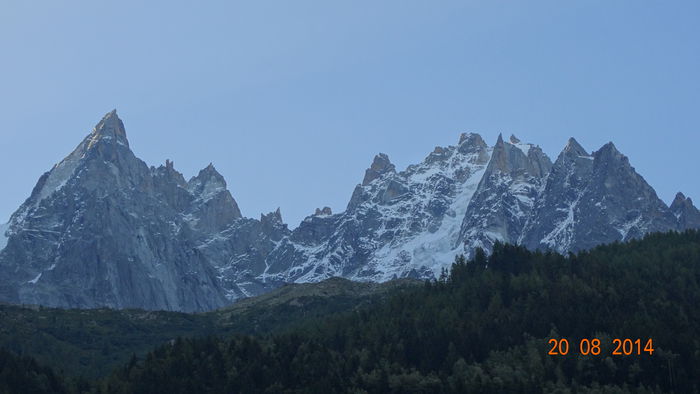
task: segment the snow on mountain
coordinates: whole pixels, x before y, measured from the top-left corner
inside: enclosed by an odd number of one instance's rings
[[[599,244],[638,238],[649,232],[673,230],[679,228],[670,210],[658,197],[654,191],[630,164],[628,158],[620,153],[611,142],[591,155],[572,138],[559,156],[546,180],[546,184],[538,200],[533,214],[529,220],[520,243],[532,249],[551,249],[562,253],[590,248]]]
[[[539,148],[528,144],[525,150],[518,139],[512,136],[509,144],[499,135],[488,166],[468,207],[461,226],[460,240],[464,245],[464,250],[469,256],[477,247],[490,251],[495,241],[517,243],[521,237],[523,229],[535,204],[543,183],[551,168],[551,161]]]
[[[640,237],[649,232],[700,227],[700,213],[689,198],[679,194],[670,208],[660,201],[655,192],[611,143],[590,154],[572,138],[553,164],[537,145],[524,143],[514,136],[490,146],[477,134],[462,134],[455,146],[437,147],[421,162],[398,172],[386,154],[378,153],[351,196],[344,212],[334,213],[328,208],[318,209],[290,231],[278,209],[256,219],[243,217],[223,177],[211,164],[187,182],[169,160],[159,167],[148,167],[131,152],[123,124],[114,111],[106,115],[72,153],[41,177],[29,198],[0,230],[0,301],[67,307],[97,307],[161,309],[192,311],[210,310],[244,297],[258,295],[288,282],[316,282],[336,275],[360,281],[384,281],[401,277],[434,278],[461,253],[471,255],[477,247],[489,252],[496,242],[518,243],[535,250],[577,251],[603,243]]]
[[[510,144],[517,148],[523,152],[525,156],[528,156],[530,148],[531,148],[535,145],[528,143],[522,143],[520,139],[518,139],[515,135],[511,135],[509,139]]]
[[[79,151],[75,151],[65,159],[56,165],[50,172],[35,201],[35,205],[38,204],[47,197],[59,190],[67,183],[74,173],[79,164],[80,160],[82,159],[83,153]]]
[[[579,209],[579,204],[588,186],[588,181],[592,171],[593,163],[585,149],[574,139],[570,138],[565,148],[559,155],[547,177],[544,187],[537,201],[533,215],[529,218],[519,242],[562,252],[569,250],[573,243],[576,221],[582,213]]]
[[[490,149],[478,134],[463,134],[456,146],[438,147],[421,163],[398,173],[386,154],[378,154],[366,172],[362,183],[357,185],[345,212],[334,214],[328,209],[320,210],[304,219],[293,232],[281,227],[266,234],[255,228],[258,223],[248,222],[244,231],[236,224],[203,246],[204,253],[212,255],[217,269],[227,281],[239,284],[233,294],[258,292],[263,288],[285,282],[305,282],[322,280],[334,276],[342,276],[358,280],[382,281],[403,276],[431,277],[452,261],[462,248],[458,240],[460,227],[470,199],[480,180],[490,157]],[[259,234],[251,254],[248,246],[234,244],[251,231]],[[216,258],[223,250],[236,250],[235,253],[224,252],[227,258]],[[270,235],[276,235],[277,239],[270,239]]]
[[[4,249],[7,244],[8,237],[6,233],[9,228],[9,223],[4,224],[0,225],[0,253]]]
[[[356,221],[377,216],[379,220],[365,220],[362,226],[365,230],[360,241],[373,245],[366,262],[357,268],[342,273],[354,279],[381,281],[411,275],[423,276],[427,273],[438,274],[447,260],[451,262],[462,246],[458,244],[459,230],[468,205],[486,168],[491,151],[478,134],[463,134],[458,145],[445,148],[437,147],[421,164],[410,166],[401,173],[389,172],[378,178],[357,187],[355,195],[357,199],[344,215],[343,221]],[[353,243],[349,241],[336,247],[336,255],[342,256],[342,249]],[[317,264],[327,264],[329,257]],[[300,280],[310,280],[307,275]]]

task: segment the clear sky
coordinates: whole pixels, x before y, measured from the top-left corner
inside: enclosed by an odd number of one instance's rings
[[[152,166],[171,158],[188,179],[211,161],[225,177],[245,216],[255,217],[281,206],[284,219],[293,227],[315,208],[329,205],[336,211],[342,211],[376,152],[386,152],[399,169],[422,160],[434,147],[455,144],[461,131],[479,132],[492,145],[500,131],[540,145],[554,159],[571,135],[592,152],[611,139],[668,204],[678,190],[700,201],[700,2],[694,1],[298,1],[41,1],[3,0],[0,7],[0,222],[4,222],[29,195],[39,176],[71,151],[105,113],[117,107],[135,153]]]

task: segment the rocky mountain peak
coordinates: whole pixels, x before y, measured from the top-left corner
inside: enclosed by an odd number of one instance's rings
[[[186,187],[186,182],[183,175],[175,169],[173,161],[166,159],[165,166],[161,165],[156,169],[151,171],[157,174],[163,176],[167,179],[174,181],[177,185],[182,187]]]
[[[684,205],[688,199],[686,197],[682,192],[678,192],[675,197],[670,207],[673,211],[674,208],[678,208]],[[692,205],[692,199],[690,202],[691,202]]]
[[[378,153],[380,154],[376,155],[370,167],[366,170],[364,178],[362,184],[364,186],[368,185],[369,183],[387,173],[395,172],[395,167],[390,161],[389,156],[383,153]]]
[[[676,218],[678,222],[678,227],[682,230],[700,227],[700,211],[694,206],[691,198],[687,197],[682,193],[678,191],[670,207],[670,210]]]
[[[200,171],[197,177],[200,178],[212,179],[224,184],[226,183],[224,178],[216,169],[212,163],[209,163],[209,165]]]
[[[500,132],[497,141],[493,149],[492,155],[487,170],[487,174],[492,174],[495,172],[510,173],[514,168],[521,167],[526,160],[524,153],[518,149],[513,149],[513,145],[505,143]]]
[[[91,135],[91,140],[90,147],[100,140],[112,140],[116,143],[124,145],[128,147],[129,145],[124,125],[121,119],[118,117],[116,108],[105,115],[101,120],[94,128]]]
[[[493,152],[494,156],[497,152],[504,152],[506,148],[502,133],[499,133],[497,139],[497,140],[493,148]]]
[[[485,147],[486,143],[482,140],[484,139],[477,133],[461,133],[460,136],[459,140],[458,145],[461,145],[466,143],[472,145],[484,145]]]
[[[195,199],[196,210],[204,219],[200,220],[199,227],[206,221],[208,227],[218,229],[223,228],[232,223],[233,221],[242,217],[240,210],[236,202],[231,195],[227,188],[227,184],[224,178],[215,168],[211,163],[206,168],[202,169],[197,176],[191,178],[186,187]]]
[[[464,133],[460,135],[459,144],[459,152],[464,154],[482,152],[489,148],[480,135],[476,133]]]
[[[165,164],[165,166],[160,165],[162,166],[158,167],[162,169],[165,173],[177,175],[177,178],[182,178],[184,181],[184,176],[178,171],[175,168],[174,162],[172,160],[166,159]]]
[[[559,180],[565,182],[573,181],[570,176],[587,178],[593,166],[593,156],[589,153],[573,138],[569,138],[568,142],[555,161],[552,171],[558,173],[554,176]]]
[[[265,214],[261,214],[260,219],[260,224],[263,232],[275,240],[278,241],[285,235],[289,235],[289,231],[287,226],[284,222],[282,217],[280,208],[278,207],[275,211]]]
[[[553,165],[551,160],[542,150],[539,146],[535,146],[530,148],[527,155],[531,166],[530,170],[532,174],[538,177],[544,177],[550,172]]]
[[[280,208],[278,208],[274,211],[267,214],[261,214],[259,223],[261,234],[264,234],[263,238],[273,242],[278,242],[290,235],[290,231],[287,225],[283,221]],[[256,248],[266,248],[263,244],[259,244]],[[268,245],[267,248],[272,247],[272,245]],[[244,246],[242,247],[246,248],[249,246]],[[267,250],[271,252],[271,249]],[[260,240],[254,241],[259,242]]]
[[[562,153],[572,156],[590,156],[588,152],[572,137],[570,137]]]
[[[612,143],[591,154],[571,138],[554,165],[540,148],[512,136],[506,141],[500,134],[494,147],[488,146],[478,134],[462,133],[457,146],[438,147],[423,161],[398,173],[386,154],[376,155],[361,184],[356,186],[346,210],[334,215],[329,207],[318,209],[290,232],[279,210],[260,216],[260,221],[243,217],[222,176],[211,163],[187,183],[169,159],[160,168],[149,167],[130,152],[122,123],[114,111],[106,115],[75,151],[40,179],[31,197],[13,214],[9,229],[0,225],[0,301],[74,308],[93,307],[164,309],[199,311],[214,309],[239,298],[257,295],[286,282],[312,282],[335,276],[362,281],[382,281],[397,277],[435,278],[460,253],[471,254],[478,246],[489,252],[496,242],[514,242],[529,248],[564,252],[588,249],[602,243],[637,238],[651,232],[700,228],[700,211],[680,192],[669,209]]]
[[[503,133],[499,133],[498,138],[497,136],[497,141],[494,147],[499,146],[499,145],[502,146],[504,145],[504,140],[502,134]]]
[[[316,208],[314,215],[315,216],[325,216],[332,215],[332,211],[331,208],[326,206],[326,207],[321,208],[323,209]]]
[[[271,212],[267,214],[261,214],[261,216],[260,221],[264,224],[279,224],[279,225],[283,224],[283,219],[281,214],[281,210],[279,207],[273,212]]]
[[[517,242],[533,208],[544,178],[549,172],[552,166],[551,161],[538,147],[523,143],[516,137],[511,137],[509,142],[504,141],[502,134],[499,134],[497,141],[493,148],[488,165],[469,204],[461,226],[459,240],[469,254],[478,246],[489,251],[495,242]]]
[[[211,162],[208,166],[200,171],[197,176],[193,177],[188,183],[188,189],[196,195],[199,195],[203,198],[211,197],[212,195],[226,190],[227,186],[226,182],[223,176],[216,170]]]
[[[597,161],[603,159],[610,160],[608,159],[616,160],[627,161],[627,157],[620,152],[616,147],[613,142],[609,142],[604,145],[597,151],[593,155]]]
[[[140,182],[147,181],[142,176],[144,172],[148,172],[147,166],[135,157],[129,148],[123,123],[118,117],[115,109],[105,115],[97,124],[86,138],[67,156],[41,177],[34,188],[30,197],[15,214],[12,222],[17,226],[34,209],[68,185],[78,182],[87,189],[94,190],[101,189],[100,193],[106,193],[107,189],[120,187],[133,182]]]
[[[0,290],[1,299],[36,304],[77,308],[96,307],[195,310],[210,309],[222,306],[227,301],[210,264],[202,255],[194,252],[198,237],[205,237],[226,227],[232,215],[194,197],[180,185],[183,181],[170,161],[156,169],[138,159],[129,148],[123,123],[113,111],[105,115],[75,150],[40,179],[33,194],[13,216],[9,245],[0,256],[0,276],[5,281],[12,280],[12,286]],[[218,198],[235,213],[237,209],[230,200]],[[39,237],[26,236],[35,233],[43,235]]]

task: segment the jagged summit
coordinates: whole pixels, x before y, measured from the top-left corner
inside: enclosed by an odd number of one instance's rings
[[[221,285],[213,274],[211,264],[196,250],[199,240],[231,226],[241,216],[237,205],[226,189],[223,179],[209,175],[209,181],[201,182],[202,189],[190,191],[170,160],[158,168],[148,166],[129,149],[124,126],[115,111],[106,114],[73,152],[39,179],[32,195],[12,216],[7,247],[0,252],[0,277],[6,285],[0,286],[0,300],[73,308],[105,307],[183,310],[192,311],[216,308],[227,302]]]
[[[483,141],[482,137],[478,133],[474,133],[470,132],[468,133],[461,133],[459,138],[458,145],[461,145],[466,142],[468,143],[472,143],[479,140]]]
[[[263,237],[273,241],[274,242],[280,242],[284,237],[289,235],[289,230],[287,224],[284,223],[279,206],[275,211],[267,214],[261,214],[259,223]]]
[[[627,157],[620,152],[612,141],[610,141],[602,146],[598,151],[594,152],[595,157],[607,156],[611,156],[620,158],[624,157],[625,158]]]
[[[537,147],[520,142],[518,138],[511,138],[509,143],[504,141],[500,132],[486,169],[473,196],[470,201],[460,229],[459,244],[469,253],[478,246],[489,251],[495,242],[517,242],[528,217],[533,207],[544,178],[552,167],[551,160]]]
[[[575,138],[572,137],[568,139],[567,144],[561,153],[566,153],[575,155],[580,156],[590,156],[590,154],[577,142]]]
[[[139,172],[143,163],[134,156],[129,147],[123,123],[118,117],[115,109],[105,115],[96,125],[93,129],[73,151],[39,179],[30,197],[14,216],[13,222],[18,225],[32,210],[36,209],[49,197],[62,190],[68,185],[76,181],[81,173],[92,169],[87,175],[97,174],[107,166],[111,169],[107,174],[115,185],[124,185],[119,182],[124,180],[120,175],[124,173],[130,173]],[[87,182],[88,187],[93,188],[99,186],[99,182],[93,183]]]
[[[175,168],[174,162],[172,160],[166,159],[164,164],[159,165],[157,168],[152,166],[151,169],[152,172],[159,172],[165,174],[179,174],[179,176],[182,176],[181,172],[180,174]]]
[[[546,155],[542,152],[540,147],[530,143],[525,143],[523,142],[513,134],[509,137],[508,144],[509,144],[517,148],[521,151],[527,156],[533,155],[537,156],[541,159]]]
[[[682,192],[678,192],[675,197],[670,207],[671,211],[675,211],[682,208],[684,209],[691,208],[695,208],[692,200],[690,197],[686,197]]]
[[[202,193],[209,194],[224,190],[228,187],[224,177],[218,172],[211,162],[207,167],[199,171],[198,176],[192,177],[188,183],[190,189],[198,193]]]
[[[671,208],[675,207],[673,206],[678,206],[686,202],[686,200],[689,200],[692,205],[692,200],[691,200],[685,196],[682,192],[678,192],[675,197],[671,205]]]
[[[511,173],[515,172],[520,173],[524,172],[539,177],[546,175],[549,171],[552,164],[550,159],[544,154],[540,148],[529,144],[523,143],[516,138],[509,143],[505,142],[500,132],[497,141],[493,148],[491,159],[487,171],[487,175],[491,174],[495,171],[499,171],[505,173]]]
[[[226,183],[224,178],[216,169],[212,163],[209,163],[205,168],[201,170],[195,178],[200,179],[213,179],[220,183],[222,183],[225,187]]]
[[[111,122],[121,121],[120,120],[117,113],[117,109],[115,108],[104,115],[100,122],[100,124],[108,124]]]
[[[700,211],[695,207],[691,198],[687,197],[682,193],[678,192],[669,208],[678,221],[678,225],[681,230],[696,228],[700,228]]]
[[[121,119],[118,117],[116,108],[105,115],[95,127],[92,132],[92,145],[96,139],[108,139],[112,138],[117,142],[126,145],[128,148],[129,144],[124,125]]]
[[[154,180],[157,182],[161,177],[168,180],[168,182],[173,182],[176,186],[184,188],[188,187],[183,174],[176,170],[174,166],[174,162],[166,158],[165,165],[161,165],[156,168],[151,166],[151,173],[155,176]],[[173,193],[172,189],[170,192]]]
[[[242,217],[239,207],[229,191],[224,178],[214,167],[211,163],[199,172],[198,175],[190,179],[187,183],[187,189],[195,198],[200,205],[195,209],[208,218],[209,225],[213,228],[220,229],[225,227],[233,221]],[[216,209],[210,209],[211,205]]]
[[[332,211],[330,207],[326,206],[321,209],[320,208],[316,208],[314,215],[315,216],[327,216],[332,215]]]
[[[283,220],[280,207],[279,206],[276,210],[267,214],[261,214],[261,216],[260,220],[262,223],[269,222],[269,223],[282,224],[284,223]]]
[[[529,248],[565,252],[587,249],[603,243],[633,239],[651,232],[700,228],[700,213],[686,196],[679,192],[669,208],[611,143],[590,154],[572,137],[553,164],[538,146],[500,134],[492,146],[475,133],[460,134],[459,144],[435,148],[424,160],[398,172],[386,154],[379,153],[365,172],[362,184],[356,186],[345,211],[334,214],[328,206],[317,210],[292,231],[283,223],[280,208],[257,219],[243,217],[221,174],[210,163],[187,183],[169,159],[157,168],[146,166],[128,147],[123,124],[114,111],[107,114],[75,151],[40,178],[30,198],[15,212],[5,233],[6,245],[0,252],[0,301],[78,308],[105,307],[199,311],[217,308],[242,297],[254,296],[289,282],[313,282],[336,276],[363,281],[384,281],[399,277],[435,278],[459,253],[470,254],[479,246],[488,252],[496,242],[514,242]]]
[[[460,135],[458,151],[463,154],[471,154],[475,153],[484,152],[488,147],[484,140],[479,134],[475,133],[464,133]]]
[[[594,160],[595,167],[599,172],[607,174],[607,176],[612,176],[612,174],[623,175],[638,186],[644,184],[644,188],[651,189],[651,188],[635,171],[629,162],[629,158],[617,149],[613,142],[608,142],[598,150],[594,152],[592,156]],[[605,182],[605,186],[609,186],[609,182]]]
[[[376,155],[370,167],[366,170],[365,175],[363,179],[362,185],[365,186],[369,184],[369,183],[387,173],[395,172],[395,166],[391,162],[388,156],[384,153],[380,153]]]
[[[488,166],[487,174],[490,174],[497,170],[503,172],[509,172],[510,168],[509,154],[509,150],[506,146],[501,133],[499,133],[496,144],[494,145],[492,154],[491,159]]]

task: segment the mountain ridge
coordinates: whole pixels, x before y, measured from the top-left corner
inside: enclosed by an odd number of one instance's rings
[[[647,233],[700,227],[700,211],[680,193],[669,208],[611,141],[590,154],[572,137],[554,162],[536,145],[522,142],[513,135],[506,141],[500,134],[494,146],[489,146],[478,133],[462,133],[456,145],[435,148],[423,161],[398,172],[386,153],[378,153],[355,188],[344,212],[318,209],[290,231],[279,209],[257,219],[244,217],[223,176],[211,164],[187,181],[170,160],[158,167],[148,166],[131,152],[123,122],[114,110],[106,114],[75,150],[41,177],[28,199],[12,216],[0,244],[0,301],[64,307],[109,307],[199,311],[219,308],[241,298],[261,294],[286,283],[316,282],[336,276],[354,280],[382,282],[398,278],[436,278],[458,253],[470,256],[479,247],[489,252],[496,242],[518,243],[529,248],[574,252],[604,243],[638,238]]]

